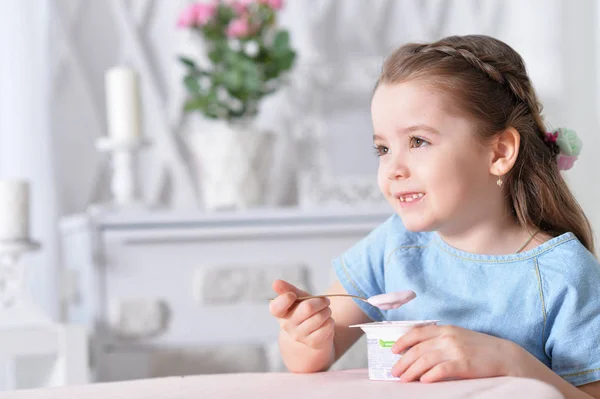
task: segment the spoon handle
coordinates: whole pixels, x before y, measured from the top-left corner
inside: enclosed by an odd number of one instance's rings
[[[314,295],[299,297],[295,301],[298,302],[309,299],[314,298],[336,297],[349,297],[361,300],[367,303],[369,303],[366,298],[348,294],[326,294],[322,295]],[[269,301],[273,301],[273,299],[269,299]]]
[[[358,296],[347,294],[325,294],[323,295],[315,295],[300,297],[297,298],[296,301],[302,301],[308,299],[314,298],[335,297],[349,297],[361,300],[368,303],[367,299]]]

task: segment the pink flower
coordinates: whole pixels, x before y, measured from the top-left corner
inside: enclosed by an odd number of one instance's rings
[[[255,2],[255,0],[235,0],[230,3],[230,5],[238,15],[240,15],[244,14],[247,10],[248,6],[249,6]]]
[[[178,20],[177,25],[180,28],[186,28],[194,25],[195,21],[195,13],[192,7],[187,7],[189,8],[184,9],[181,13]]]
[[[196,18],[196,22],[199,26],[203,26],[211,20],[215,14],[216,10],[216,5],[212,3],[197,3],[195,6]]]
[[[282,8],[283,6],[283,0],[258,0],[259,3],[268,5],[270,7],[276,10],[278,10]]]
[[[283,6],[283,0],[269,0],[268,3],[273,9],[278,10],[282,8]]]
[[[230,22],[227,28],[227,33],[228,37],[236,38],[240,38],[248,35],[250,31],[250,27],[247,18],[239,18]]]
[[[199,2],[199,3],[194,4],[183,10],[181,14],[177,23],[178,27],[183,28],[193,26],[203,26],[211,20],[215,14],[216,10],[216,4],[210,3]]]
[[[559,170],[568,170],[573,167],[574,163],[577,159],[577,156],[569,156],[561,154],[559,154],[558,157],[557,162]]]

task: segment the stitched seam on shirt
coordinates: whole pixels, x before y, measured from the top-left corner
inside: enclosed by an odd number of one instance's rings
[[[426,248],[430,245],[429,244],[427,245],[412,245],[400,246],[396,248],[388,255],[386,260],[384,262],[384,268],[388,265],[393,254],[402,249],[421,248]]]
[[[475,262],[486,263],[512,263],[521,262],[538,256],[554,248],[559,245],[572,240],[576,240],[576,237],[569,237],[555,243],[549,247],[544,249],[529,256],[521,258],[508,260],[504,259],[495,259],[491,260],[470,258],[455,254],[449,251],[436,242],[436,246],[443,251],[450,255],[463,260]]]
[[[544,349],[544,353],[550,358],[550,356],[546,353],[546,349],[544,343],[545,332],[546,328],[547,316],[546,307],[545,303],[543,290],[542,285],[541,275],[539,267],[537,256],[534,260],[535,270],[537,278],[538,285],[543,317],[543,323],[541,340],[542,348]]]
[[[600,368],[595,368],[597,369],[592,369],[578,372],[567,374],[560,374],[558,375],[565,378],[570,377],[574,377],[592,373],[595,372],[600,371]]]
[[[354,288],[362,297],[366,298],[367,296],[354,282],[343,260],[343,259],[340,258],[340,262],[348,280],[350,283]],[[369,305],[374,307],[380,314],[381,315],[383,320],[387,320],[387,319],[383,313],[380,308],[374,306],[369,304]],[[385,263],[384,266],[385,268]]]

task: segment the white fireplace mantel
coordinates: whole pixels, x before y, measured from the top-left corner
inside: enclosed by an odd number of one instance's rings
[[[344,252],[392,214],[388,206],[374,209],[344,208],[308,211],[297,209],[261,210],[207,214],[193,211],[140,211],[120,212],[96,210],[66,218],[61,223],[65,278],[64,307],[66,319],[73,322],[82,322],[92,330],[92,369],[98,381],[150,377],[182,373],[280,370],[282,366],[276,348],[279,323],[268,314],[268,299],[274,295],[270,286],[274,279],[283,278],[313,292],[323,292],[333,281],[332,259]],[[228,347],[235,360],[227,363]],[[222,367],[220,361],[231,365]]]

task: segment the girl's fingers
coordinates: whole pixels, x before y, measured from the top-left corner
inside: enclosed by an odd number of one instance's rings
[[[426,383],[430,383],[434,382],[441,381],[451,378],[474,378],[469,375],[468,371],[464,365],[459,362],[455,361],[447,361],[438,364],[425,373],[421,376],[420,381]]]
[[[318,349],[322,348],[326,345],[329,345],[333,337],[334,332],[335,324],[334,320],[330,317],[315,331],[306,337],[303,341],[304,344],[314,349]]]
[[[429,326],[415,327],[398,339],[392,348],[392,353],[398,354],[416,345],[421,342],[428,340],[440,335],[443,327],[434,325]]]
[[[442,352],[443,351],[431,351],[433,352],[428,352],[414,361],[402,374],[395,376],[399,376],[403,382],[408,382],[418,380],[422,377],[421,376],[437,365],[446,361],[446,359]]]
[[[311,317],[329,306],[330,302],[329,298],[314,298],[302,301],[296,305],[292,312],[290,312],[288,319],[291,324],[298,326]]]
[[[317,348],[329,341],[333,334],[334,328],[334,322],[331,318],[332,310],[329,308],[330,302],[329,298],[314,298],[296,302],[298,296],[308,296],[308,293],[299,289],[283,280],[275,280],[272,286],[274,291],[279,294],[269,305],[269,310],[271,314],[279,320],[281,329],[287,332],[293,340],[301,342],[310,347]]]
[[[277,318],[284,318],[297,299],[297,295],[292,292],[285,292],[274,299],[269,305],[269,310],[272,315]]]
[[[439,349],[436,340],[429,340],[420,343],[412,347],[406,351],[394,366],[391,371],[392,375],[397,376],[401,375],[414,363],[421,357],[427,354],[427,353],[435,351]]]
[[[326,307],[309,318],[301,323],[297,328],[299,335],[305,337],[311,334],[321,327],[332,315],[332,311],[330,307]]]
[[[287,292],[291,292],[297,295],[297,297],[306,296],[310,295],[308,292],[304,291],[293,285],[284,280],[276,280],[272,282],[272,287],[275,292],[280,295]]]

